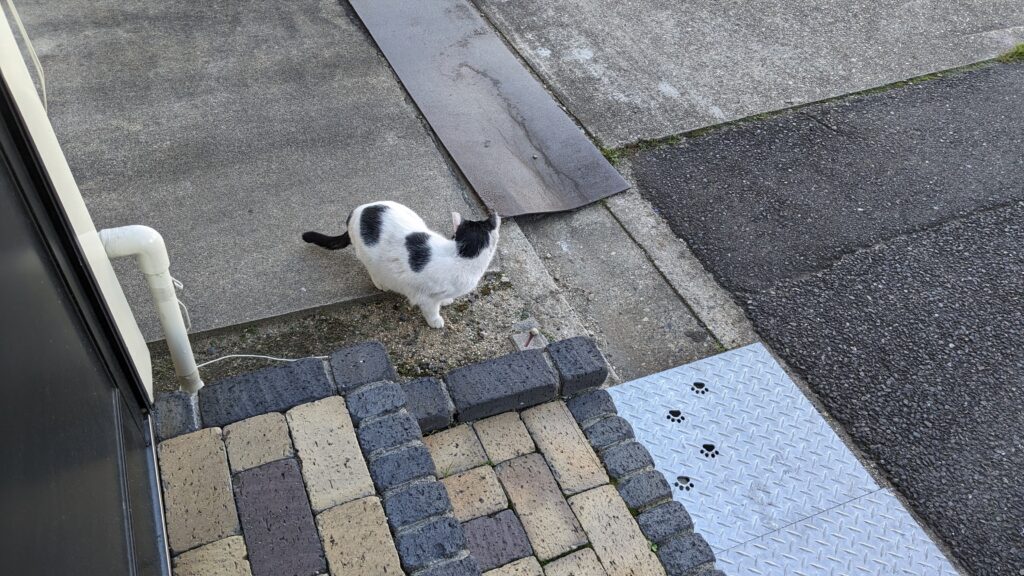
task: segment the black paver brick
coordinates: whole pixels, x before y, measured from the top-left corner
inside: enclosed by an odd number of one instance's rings
[[[407,411],[403,410],[395,413],[363,421],[356,432],[362,451],[367,455],[383,450],[397,447],[406,443],[421,439],[421,432],[417,422]]]
[[[424,435],[447,427],[453,422],[454,405],[445,387],[444,383],[435,378],[428,377],[413,380],[401,384],[406,396],[406,407],[417,419]]]
[[[595,389],[576,396],[566,401],[567,406],[578,423],[581,427],[587,425],[596,419],[611,415],[616,415],[617,411],[610,395],[606,390]]]
[[[171,392],[157,392],[153,408],[154,429],[158,442],[198,430],[202,427],[199,412],[197,395],[179,390]]]
[[[238,512],[246,543],[253,576],[311,576],[326,570],[326,563],[296,459],[284,459],[241,472],[234,477],[234,489]]]
[[[637,442],[633,441],[610,447],[599,454],[610,476],[614,479],[619,480],[628,475],[641,469],[654,466],[653,459],[644,447]]]
[[[411,484],[390,492],[383,498],[383,504],[389,524],[396,530],[431,517],[441,515],[451,510],[451,504],[446,490],[443,484],[433,480],[425,482]]]
[[[608,377],[608,366],[603,356],[592,338],[583,336],[578,336],[549,344],[547,350],[559,374],[562,386],[561,394],[566,397],[574,395],[586,389],[599,387]]]
[[[505,510],[492,516],[475,519],[463,524],[467,545],[471,554],[477,561],[484,572],[504,565],[515,560],[531,555],[533,552],[527,536],[516,514],[510,510]]]
[[[435,465],[426,447],[421,443],[368,459],[368,465],[371,476],[378,491],[383,492],[402,483],[419,478],[436,475]]]
[[[222,427],[234,422],[270,412],[283,412],[295,406],[327,397],[336,394],[334,386],[328,378],[320,359],[304,359],[282,366],[269,368],[225,379],[203,387],[199,392],[199,404],[203,423],[207,427]]]
[[[695,533],[691,533],[686,535],[674,537],[658,547],[657,555],[669,576],[690,576],[695,574],[697,569],[715,561],[715,555],[703,537]]]
[[[468,422],[509,411],[521,409],[551,400],[557,395],[558,377],[548,364],[540,350],[527,350],[453,370],[446,377],[449,392],[455,405],[459,421]]]
[[[670,500],[638,515],[636,519],[646,538],[659,545],[663,543],[672,537],[681,534],[686,534],[693,531],[693,523],[684,506],[679,502]]]
[[[411,572],[437,561],[455,556],[465,548],[465,537],[461,526],[452,516],[444,516],[397,534],[396,543],[403,568]]]
[[[349,414],[354,424],[358,425],[364,419],[397,411],[405,405],[406,397],[402,388],[399,384],[388,382],[381,382],[364,386],[350,393],[346,398],[346,403]]]
[[[584,430],[585,435],[593,447],[597,450],[601,450],[614,443],[634,438],[633,428],[628,421],[616,415],[599,420],[593,423]]]
[[[335,351],[330,356],[330,363],[339,394],[346,394],[362,385],[382,381],[397,381],[397,374],[389,358],[386,350],[381,342],[367,341]]]
[[[619,484],[617,488],[628,508],[632,510],[642,510],[654,504],[670,499],[673,495],[670,485],[661,473],[655,470],[651,470],[630,478]]]

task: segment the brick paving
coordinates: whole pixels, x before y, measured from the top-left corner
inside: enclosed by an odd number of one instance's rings
[[[174,396],[166,430],[177,434],[158,445],[168,532],[175,576],[376,576],[705,576],[714,574],[714,556],[681,505],[673,501],[666,480],[652,468],[650,458],[599,386],[608,374],[602,356],[587,338],[552,343],[551,364],[535,349],[453,371],[451,380],[420,379],[399,384],[382,346],[369,342],[333,353],[329,367],[307,361],[211,384],[194,409],[220,425],[195,431],[179,408],[190,404]],[[231,396],[252,389],[256,396],[231,405]],[[558,386],[579,394],[560,400]],[[299,381],[293,395],[287,384],[290,378]]]

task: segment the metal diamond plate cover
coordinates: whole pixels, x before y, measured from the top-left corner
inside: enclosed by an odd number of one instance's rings
[[[734,576],[765,574],[955,574],[942,555],[899,503],[876,483],[762,345],[755,344],[608,389],[621,416],[630,422],[638,439],[649,449],[658,468],[674,486],[675,498],[686,506],[698,528],[718,555],[726,572]]]
[[[715,550],[729,548],[874,491],[879,487],[762,345],[755,344],[608,389],[622,417],[631,422],[637,438],[649,449],[659,470],[675,485],[676,498],[688,508],[702,533]]]
[[[795,576],[819,576],[823,574],[850,576],[956,576],[956,572],[937,548],[904,509],[894,495],[883,489],[741,545],[716,554],[718,566],[731,576],[777,576],[783,574]]]

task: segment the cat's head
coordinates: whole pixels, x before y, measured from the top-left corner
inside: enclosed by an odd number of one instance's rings
[[[491,213],[487,219],[475,221],[471,220],[463,220],[459,212],[452,212],[452,219],[454,234],[453,238],[457,243],[459,255],[464,258],[476,258],[481,252],[488,251],[491,255],[497,247],[501,219],[496,213]]]

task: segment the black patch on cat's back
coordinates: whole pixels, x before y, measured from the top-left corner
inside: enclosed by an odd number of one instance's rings
[[[380,239],[383,220],[383,214],[388,210],[387,205],[370,205],[363,209],[360,218],[360,236],[364,244],[368,246],[376,245]]]
[[[431,260],[431,250],[429,244],[429,235],[424,232],[415,232],[407,235],[405,239],[405,244],[408,255],[408,260],[410,268],[413,272],[421,272]]]

